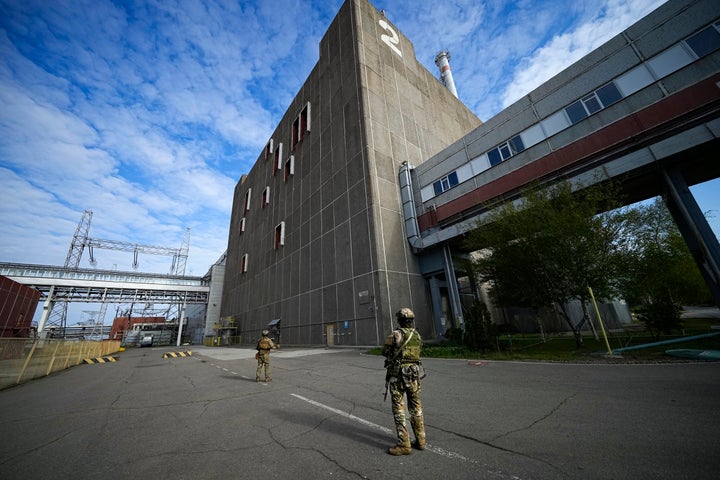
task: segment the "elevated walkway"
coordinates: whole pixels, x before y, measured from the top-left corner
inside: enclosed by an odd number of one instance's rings
[[[77,302],[103,302],[122,303],[138,301],[164,304],[182,302],[189,304],[207,304],[209,289],[209,283],[201,277],[193,277],[93,269],[68,269],[63,267],[43,265],[7,263],[0,263],[0,274],[20,283],[36,289],[41,292],[41,301],[52,297],[54,301]]]

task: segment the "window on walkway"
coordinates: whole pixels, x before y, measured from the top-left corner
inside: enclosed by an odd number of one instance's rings
[[[444,192],[457,185],[458,185],[458,177],[456,172],[453,172],[433,183],[433,187],[436,195],[438,195]]]

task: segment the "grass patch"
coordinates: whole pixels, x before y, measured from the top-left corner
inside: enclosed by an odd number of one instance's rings
[[[623,361],[627,362],[642,361],[688,361],[666,355],[664,351],[672,349],[701,349],[720,350],[720,335],[713,337],[679,343],[675,343],[622,352],[622,359],[609,359],[606,355],[608,350],[600,331],[596,340],[592,334],[583,336],[583,347],[577,348],[573,335],[565,333],[541,336],[540,334],[504,335],[498,336],[497,347],[494,351],[479,352],[470,350],[465,347],[449,343],[427,344],[423,347],[422,356],[428,358],[480,359],[493,360],[555,361],[562,362]],[[639,345],[689,336],[718,332],[710,327],[719,323],[718,319],[683,319],[683,332],[654,338],[647,331],[635,329],[607,334],[611,350],[624,347]],[[381,348],[373,348],[367,353],[381,355]]]

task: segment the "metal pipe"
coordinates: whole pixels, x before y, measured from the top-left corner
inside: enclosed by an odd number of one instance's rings
[[[676,343],[680,343],[704,338],[709,338],[715,336],[720,335],[720,332],[715,332],[711,333],[679,338],[645,344],[621,348],[613,350],[613,354],[614,353],[658,346]]]
[[[412,186],[411,174],[410,173],[413,167],[407,162],[403,162],[400,169],[399,180],[403,213],[405,223],[407,239],[411,246],[419,250],[423,249],[423,242],[419,232],[419,228],[417,222],[416,208]]]
[[[597,303],[594,296],[592,289],[588,285],[588,290],[590,294],[594,307],[602,332],[607,349],[609,355],[613,354],[612,353],[604,326]]]

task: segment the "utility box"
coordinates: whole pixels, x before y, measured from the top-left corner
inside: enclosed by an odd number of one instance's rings
[[[280,327],[281,319],[274,319],[268,323],[267,328],[270,333],[274,338],[275,343],[280,343]]]

